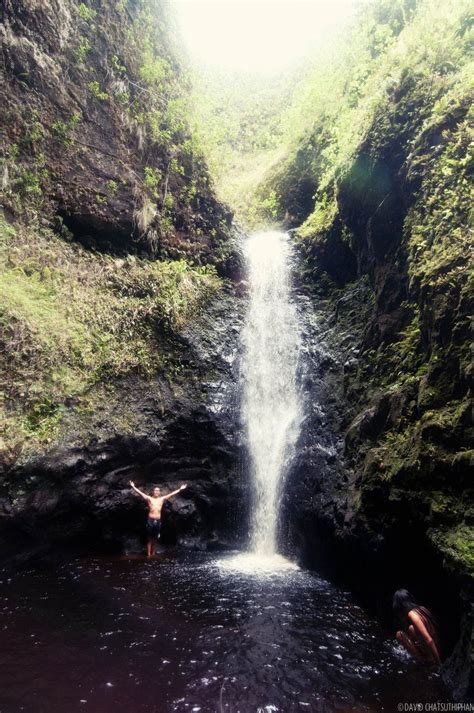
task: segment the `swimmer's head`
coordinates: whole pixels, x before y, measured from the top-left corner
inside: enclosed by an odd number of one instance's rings
[[[395,592],[393,599],[393,609],[395,614],[399,616],[408,614],[411,610],[418,607],[416,600],[412,594],[408,590],[404,589],[400,589]]]

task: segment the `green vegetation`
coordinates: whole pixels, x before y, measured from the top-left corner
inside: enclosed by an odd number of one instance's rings
[[[30,117],[30,122],[24,125],[23,132],[17,129],[16,134],[17,140],[9,144],[5,142],[2,164],[3,177],[2,184],[2,195],[3,205],[7,205],[16,215],[28,212],[34,214],[44,205],[44,197],[47,192],[50,180],[50,171],[48,163],[50,156],[50,145],[51,141],[67,146],[71,145],[75,130],[82,118],[80,113],[75,111],[67,118],[56,119],[50,126],[39,121],[37,110],[33,110]]]
[[[96,18],[97,14],[96,10],[88,7],[85,3],[81,2],[78,6],[77,10],[80,18],[86,22],[90,22]]]
[[[470,228],[471,184],[470,175],[474,167],[474,131],[472,121],[473,115],[472,108],[464,120],[451,127],[441,125],[439,132],[441,136],[441,149],[435,157],[431,151],[422,154],[413,161],[413,170],[421,171],[425,177],[415,205],[407,218],[405,226],[409,245],[409,273],[412,287],[419,289],[427,285],[436,286],[456,285],[462,272],[466,270],[465,259],[471,243]],[[448,103],[448,113],[459,109],[460,97],[453,91],[452,103]],[[425,129],[425,133],[430,132],[434,126],[432,121]]]
[[[444,530],[433,530],[429,533],[431,539],[448,560],[449,564],[455,571],[459,569],[463,572],[474,576],[474,528],[466,525],[462,525],[455,528]]]
[[[122,64],[119,57],[117,55],[113,55],[112,60],[112,66],[115,71],[120,75],[122,76],[126,76],[127,69],[126,69],[125,65]]]
[[[77,126],[81,119],[81,115],[77,112],[74,112],[69,120],[66,122],[58,120],[51,125],[51,130],[54,136],[58,138],[63,144],[67,146],[71,144],[73,131]]]
[[[28,440],[29,446],[54,440],[68,405],[86,400],[91,386],[109,382],[131,373],[137,373],[146,378],[159,371],[166,374],[171,367],[169,353],[173,333],[181,328],[219,287],[219,281],[212,267],[196,268],[183,261],[152,261],[131,257],[119,260],[105,255],[91,254],[78,245],[69,244],[50,231],[20,227],[16,231],[2,217],[0,227],[0,313],[2,361],[0,371],[1,388],[5,395],[6,444],[10,449]]]
[[[282,114],[291,100],[295,78],[292,72],[276,77],[261,77],[233,72],[212,72],[201,69],[193,74],[194,94],[194,124],[215,181],[217,190],[222,199],[231,205],[239,220],[249,226],[264,222],[271,222],[276,216],[275,194],[270,188],[256,203],[255,196],[256,188],[263,180],[270,165],[276,164],[281,157],[285,138]]]
[[[47,179],[47,174],[43,171],[35,171],[24,169],[19,172],[15,182],[16,187],[20,193],[26,196],[37,196],[42,194],[42,180]]]
[[[146,165],[145,170],[144,184],[150,192],[152,196],[157,196],[159,187],[162,181],[162,175],[160,169],[150,167]]]
[[[78,62],[84,62],[89,51],[91,47],[89,40],[86,38],[80,38],[79,43],[75,51],[76,58]]]
[[[327,64],[309,80],[310,86],[303,98],[291,109],[295,125],[307,125],[302,136],[288,151],[288,158],[270,181],[285,190],[287,186],[285,175],[290,172],[296,150],[305,154],[308,171],[316,188],[314,202],[317,211],[328,202],[332,204],[338,187],[351,170],[360,145],[368,139],[370,143],[369,156],[375,158],[394,136],[407,143],[407,153],[417,150],[419,138],[467,95],[470,88],[469,76],[473,76],[469,52],[468,3],[453,1],[440,4],[432,0],[415,4],[405,0],[399,3],[377,2],[365,9],[337,61]],[[312,213],[301,230],[302,237],[311,233],[314,217]]]
[[[28,136],[28,139],[31,143],[33,145],[40,140],[43,136],[43,128],[41,122],[36,118],[31,125]]]
[[[147,40],[145,49],[142,56],[142,64],[139,73],[140,77],[145,84],[158,91],[163,90],[169,80],[171,72],[171,68],[169,62],[165,59],[156,55]]]
[[[109,97],[108,93],[102,90],[98,81],[92,81],[87,84],[90,93],[94,98],[100,101],[106,101]]]
[[[337,199],[337,188],[350,170],[360,146],[369,134],[373,157],[389,136],[397,135],[414,150],[423,131],[447,114],[470,90],[473,71],[470,49],[472,41],[472,18],[467,0],[449,0],[443,3],[427,0],[416,3],[412,0],[379,0],[361,7],[351,31],[332,44],[325,46],[306,68],[299,68],[286,76],[271,79],[223,75],[198,77],[196,85],[196,119],[210,165],[217,178],[218,189],[237,211],[238,218],[249,227],[275,218],[288,220],[298,225],[309,219],[299,230],[303,239],[325,230],[333,215]],[[267,203],[270,193],[272,197],[270,209]],[[411,135],[404,136],[406,127]]]

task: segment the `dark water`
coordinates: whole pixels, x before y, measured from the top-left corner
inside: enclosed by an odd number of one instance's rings
[[[162,555],[156,559],[76,560],[60,565],[40,565],[12,574],[1,573],[0,711],[119,713],[185,711],[201,712],[396,711],[398,702],[448,700],[435,673],[408,658],[354,602],[350,596],[309,572],[293,571],[259,576],[223,570],[215,556],[194,554]]]

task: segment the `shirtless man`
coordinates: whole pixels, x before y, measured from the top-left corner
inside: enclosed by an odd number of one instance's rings
[[[148,539],[147,544],[147,553],[149,558],[155,554],[155,545],[160,536],[161,524],[161,513],[164,502],[174,496],[187,487],[186,483],[176,490],[171,492],[166,495],[162,496],[160,488],[156,486],[153,490],[153,495],[150,496],[138,489],[135,485],[133,481],[130,481],[130,487],[147,501],[149,512],[147,524]]]

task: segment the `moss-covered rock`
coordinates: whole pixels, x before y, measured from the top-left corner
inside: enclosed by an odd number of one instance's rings
[[[356,563],[370,562],[395,588],[402,578],[429,599],[437,597],[425,587],[428,579],[456,606],[462,606],[456,587],[468,599],[473,583],[472,560],[472,443],[470,385],[469,295],[473,292],[469,266],[472,157],[472,89],[468,10],[464,3],[449,3],[449,8],[430,1],[405,10],[395,33],[392,26],[401,4],[385,9],[386,38],[375,63],[366,51],[373,39],[362,24],[356,37],[362,49],[351,71],[361,78],[355,100],[348,83],[329,116],[325,106],[312,120],[314,129],[301,139],[297,154],[279,169],[295,182],[303,151],[306,161],[301,180],[306,183],[308,170],[316,185],[314,206],[294,234],[301,250],[303,284],[313,293],[313,305],[329,328],[317,337],[330,353],[333,370],[324,372],[316,358],[313,362],[319,407],[325,414],[325,425],[343,438],[332,437],[338,457],[331,467],[313,458],[302,458],[291,477],[288,505],[289,535],[311,561],[322,544],[338,547],[355,579],[360,575]],[[368,279],[372,299],[360,302],[353,288],[354,280]],[[316,418],[308,417],[306,439],[325,439]],[[276,176],[273,185],[283,187],[278,199],[284,214],[286,177]],[[287,204],[292,206],[299,189],[293,185]],[[339,312],[341,298],[353,308]],[[330,120],[329,139],[321,127]]]
[[[189,492],[194,500],[173,517],[174,534],[211,536],[217,522],[209,515],[212,501],[223,529],[236,530],[227,511],[240,486],[226,479],[234,474],[237,449],[224,405],[215,416],[214,401],[223,398],[219,388],[232,392],[236,380],[226,359],[236,346],[232,330],[238,330],[238,302],[222,278],[238,270],[230,211],[216,199],[203,155],[188,120],[189,87],[178,57],[164,2],[152,0],[48,0],[34,3],[22,0],[2,6],[1,120],[0,311],[0,376],[2,433],[0,443],[0,537],[13,546],[60,539],[114,540],[118,547],[133,529],[137,509],[128,493],[128,477],[173,485],[177,478],[195,481]]]
[[[249,485],[239,474],[240,432],[235,426],[233,407],[238,382],[235,357],[238,346],[235,336],[241,325],[241,305],[229,291],[216,296],[194,322],[181,329],[179,354],[183,357],[172,379],[157,371],[147,379],[134,372],[95,386],[87,397],[80,398],[63,411],[60,427],[42,447],[34,443],[3,464],[0,480],[0,539],[3,557],[16,556],[22,549],[25,557],[59,547],[114,552],[139,551],[145,536],[146,506],[131,492],[129,481],[134,479],[146,491],[156,485],[170,490],[187,481],[188,487],[185,496],[167,506],[164,513],[163,537],[167,543],[184,542],[199,543],[200,547],[223,545],[243,536],[247,513],[243,493]]]
[[[165,3],[142,0],[138,2],[69,2],[9,3],[4,9],[1,28],[4,83],[1,93],[2,129],[1,151],[4,203],[16,217],[39,215],[53,224],[64,223],[79,241],[99,249],[125,253],[139,250],[163,257],[188,258],[196,262],[225,263],[230,251],[227,245],[231,215],[215,198],[204,158],[188,124],[188,90],[170,32]]]
[[[474,529],[473,525],[462,524],[452,528],[428,530],[428,534],[430,538],[446,559],[446,563],[457,575],[474,577]],[[434,499],[432,507],[439,512],[453,512],[453,505],[459,507],[458,503],[446,502],[446,500]],[[474,515],[474,510],[471,503],[469,512],[464,513],[472,524]]]

